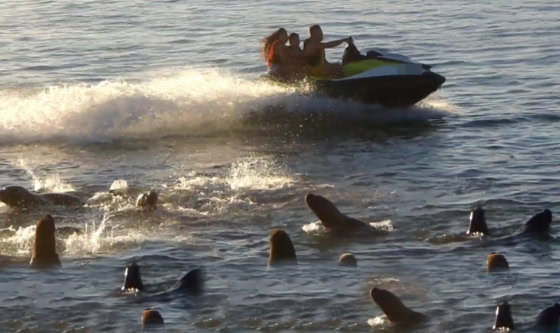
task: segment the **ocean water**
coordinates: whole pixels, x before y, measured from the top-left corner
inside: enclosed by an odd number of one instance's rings
[[[520,331],[529,329],[539,311],[560,300],[558,288],[560,249],[555,221],[551,241],[523,240],[508,242],[465,236],[471,206],[484,204],[491,232],[497,237],[511,234],[531,216],[549,207],[555,216],[560,212],[560,75],[560,3],[551,0],[535,1],[313,1],[53,1],[3,0],[0,9],[0,186],[19,185],[38,192],[72,192],[89,201],[86,207],[15,210],[0,204],[0,332],[138,332],[142,310],[156,307],[165,318],[167,332],[490,332],[497,302],[508,299]],[[305,87],[286,87],[259,80],[265,69],[259,41],[280,25],[305,37],[309,24],[320,23],[328,40],[352,35],[360,49],[383,48],[434,66],[433,70],[448,78],[442,89],[414,107],[397,110],[316,96]],[[185,296],[162,300],[119,293],[126,264],[134,260],[141,266],[144,282],[152,293],[163,290],[191,268],[203,267],[207,278],[206,292],[199,297]],[[316,227],[317,217],[305,206],[304,197],[309,191],[330,198],[344,213],[373,224],[384,233],[337,238]],[[36,223],[46,212],[55,216],[62,269],[40,273],[27,267]],[[390,324],[368,295],[374,285],[398,294],[408,306],[430,316],[430,322],[406,329]],[[295,244],[299,265],[279,268],[267,268],[268,234],[274,228],[286,229]],[[151,214],[134,209],[136,195],[151,188],[160,192],[160,208]],[[484,271],[487,254],[500,250],[510,262],[510,273],[489,275]],[[356,270],[337,266],[337,258],[344,252],[353,252],[359,261]],[[122,197],[106,195],[115,180],[125,180],[129,187]],[[342,55],[342,47],[327,52],[333,62]]]

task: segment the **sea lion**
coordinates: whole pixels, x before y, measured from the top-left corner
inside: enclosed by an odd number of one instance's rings
[[[135,261],[126,267],[125,272],[125,279],[121,290],[126,292],[127,291],[144,291],[144,288],[140,272],[140,266],[137,265]]]
[[[192,294],[199,294],[203,292],[204,286],[204,271],[200,268],[196,268],[186,273],[180,278],[178,282],[173,285],[168,291],[175,291],[184,292]]]
[[[155,190],[151,190],[151,191],[143,193],[139,195],[136,201],[136,207],[148,210],[155,210],[157,207],[158,198],[158,194]]]
[[[492,330],[513,330],[515,327],[513,320],[509,303],[506,300],[497,306],[496,313],[496,320]]]
[[[489,233],[486,221],[484,209],[480,206],[477,206],[471,211],[469,228],[466,233],[469,235],[477,233],[484,235],[489,235]]]
[[[349,253],[345,253],[341,255],[339,259],[339,265],[342,266],[347,266],[356,267],[357,265],[357,261],[353,254]]]
[[[29,267],[38,268],[61,267],[61,263],[57,253],[56,252],[55,225],[53,217],[49,214],[48,214],[38,222],[35,233],[35,238],[32,252],[32,256]]]
[[[487,272],[489,272],[504,271],[509,270],[509,266],[508,262],[505,257],[502,254],[493,252],[488,255],[487,260]]]
[[[552,221],[552,214],[549,209],[545,209],[544,211],[537,214],[530,218],[519,231],[521,234],[540,235],[548,235]]]
[[[545,329],[549,330],[553,329],[556,330],[559,328],[560,310],[560,304],[556,303],[554,305],[543,310],[538,316],[536,320],[535,327],[541,329]]]
[[[270,246],[270,251],[268,264],[272,266],[277,264],[284,263],[297,262],[296,253],[291,240],[288,234],[284,230],[280,229],[275,229],[270,232],[269,240]]]
[[[317,215],[324,227],[328,230],[354,230],[369,227],[366,223],[342,214],[332,202],[321,196],[310,193],[306,195],[305,200],[308,207]]]
[[[147,309],[143,311],[142,318],[142,327],[144,328],[159,327],[164,325],[164,321],[163,318],[160,313],[156,310],[151,309]]]
[[[407,308],[397,296],[387,290],[373,287],[370,293],[372,299],[382,310],[391,322],[401,324],[413,324],[428,320],[430,318],[423,314]]]
[[[51,205],[68,206],[78,206],[84,203],[78,198],[68,194],[58,193],[34,194],[20,186],[9,186],[0,191],[0,201],[4,202],[7,205],[14,208],[31,208],[39,206]]]

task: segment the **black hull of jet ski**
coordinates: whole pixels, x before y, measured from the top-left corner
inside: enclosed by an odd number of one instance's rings
[[[431,71],[427,71],[419,75],[407,75],[385,76],[349,79],[331,80],[319,80],[315,81],[315,87],[319,93],[325,93],[328,97],[348,99],[367,104],[377,104],[389,107],[405,107],[413,105],[427,97],[441,87],[445,81],[444,77]]]

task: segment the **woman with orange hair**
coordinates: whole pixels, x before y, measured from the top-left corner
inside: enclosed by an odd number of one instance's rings
[[[289,54],[289,50],[285,43],[288,41],[288,33],[284,28],[280,28],[264,39],[263,54],[269,69],[269,73],[273,75],[285,78],[289,76],[290,72]]]

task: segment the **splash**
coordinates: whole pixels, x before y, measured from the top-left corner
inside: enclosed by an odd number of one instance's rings
[[[262,190],[274,190],[292,186],[294,182],[293,178],[289,176],[288,172],[274,161],[260,158],[249,157],[238,161],[232,165],[229,176],[225,180],[226,184],[233,190],[245,189]]]
[[[367,324],[374,328],[381,326],[388,325],[386,324],[390,323],[385,314],[380,316],[368,319]]]
[[[261,129],[259,121],[247,124],[247,119],[260,118],[273,129],[286,124],[295,128],[306,127],[305,120],[315,121],[317,116],[338,119],[359,123],[363,121],[379,123],[425,120],[442,115],[437,110],[417,108],[413,110],[387,110],[383,108],[320,96],[309,92],[306,87],[280,85],[264,80],[257,80],[214,69],[185,69],[172,75],[161,75],[138,82],[120,81],[107,81],[96,84],[68,84],[46,87],[40,90],[0,91],[0,142],[20,142],[54,140],[86,142],[105,142],[114,140],[158,138],[166,136],[205,136],[231,133],[237,131]]]
[[[35,236],[36,225],[26,227],[19,227],[16,231],[11,226],[3,231],[4,233],[11,234],[10,236],[4,238],[1,243],[2,249],[2,253],[8,254],[12,254],[18,256],[25,256],[30,257],[33,244]]]
[[[225,173],[215,175],[199,174],[193,171],[189,172],[187,176],[183,176],[178,179],[178,184],[173,187],[179,190],[193,190],[202,188],[206,191],[213,192],[227,190],[231,190],[235,191],[244,189],[249,190],[276,190],[293,186],[295,181],[286,168],[274,160],[261,157],[249,156],[251,157],[242,158],[233,163]]]
[[[295,90],[259,81],[251,81],[214,70],[192,70],[188,69],[172,76],[158,77],[144,82],[108,81],[94,85],[82,84],[53,86],[45,88],[40,91],[25,91],[0,94],[0,126],[1,140],[17,140],[68,139],[82,141],[102,141],[127,138],[150,138],[174,135],[202,135],[219,130],[229,129],[231,123],[244,113],[253,110],[257,110],[281,100],[281,96],[289,95]]]
[[[378,230],[386,231],[390,232],[393,231],[394,228],[391,220],[386,220],[382,221],[369,223],[372,227]]]
[[[70,255],[97,255],[105,243],[111,245],[114,243],[115,239],[113,232],[113,226],[107,223],[111,215],[105,215],[98,227],[94,221],[91,224],[85,223],[84,230],[82,233],[74,233],[64,240],[64,244],[66,249],[66,253]],[[105,236],[105,231],[108,230],[108,236]]]
[[[61,179],[58,173],[42,175],[37,174],[35,167],[31,165],[30,161],[26,159],[20,158],[18,163],[21,168],[25,170],[28,175],[33,179],[33,187],[35,191],[42,192],[55,192],[62,193],[66,192],[75,191],[74,187],[72,185],[65,182]]]

